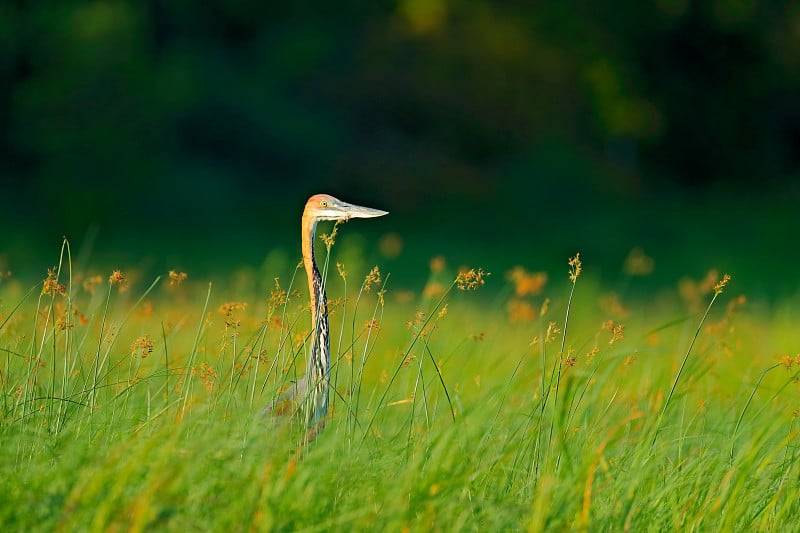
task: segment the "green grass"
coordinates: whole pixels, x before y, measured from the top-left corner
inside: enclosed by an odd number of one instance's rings
[[[196,280],[171,285],[170,277],[117,284],[72,269],[67,245],[47,282],[26,288],[15,278],[0,280],[0,481],[0,521],[8,531],[59,531],[478,530],[696,531],[791,530],[799,511],[798,408],[796,316],[790,306],[766,314],[736,295],[734,279],[722,294],[709,283],[684,283],[682,289],[638,299],[612,297],[586,277],[555,279],[533,295],[496,272],[474,291],[461,290],[455,276],[436,266],[425,289],[393,292],[391,277],[328,271],[332,333],[332,413],[323,432],[309,443],[290,405],[280,417],[262,411],[304,369],[304,343],[310,327],[303,270],[284,273],[270,292],[243,285],[218,288]]]

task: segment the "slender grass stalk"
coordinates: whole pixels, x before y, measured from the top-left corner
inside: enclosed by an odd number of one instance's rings
[[[102,347],[106,331],[106,326],[113,285],[109,280],[103,311],[100,328],[97,341],[97,347],[94,358],[91,364],[92,384],[89,390],[88,397],[86,402],[89,406],[90,412],[94,412],[94,408],[97,402],[97,394],[101,369],[102,369],[101,360]]]
[[[297,321],[300,317],[299,313],[291,323],[288,319],[288,307],[297,273],[302,266],[301,262],[295,269],[290,279],[289,285],[286,290],[286,295],[281,306],[281,314],[280,319],[281,329],[279,333],[275,350],[275,354],[270,365],[261,382],[260,393],[263,395],[269,381],[273,378],[273,374],[277,368],[285,368],[289,355],[285,359],[283,354],[288,343],[291,349],[291,334]],[[276,388],[280,387],[283,376],[275,380],[279,382]],[[262,343],[260,349],[265,349]],[[286,330],[285,334],[283,331],[284,327]]]
[[[434,367],[436,373],[447,401],[448,402],[449,412],[454,423],[456,419],[456,411],[453,405],[450,393],[444,379],[442,372],[431,351],[427,341],[425,344],[425,351]]]
[[[764,370],[759,377],[748,398],[738,418],[733,430],[731,437],[731,444],[729,456],[729,466],[733,468],[734,452],[739,429],[746,413],[756,393],[767,374],[773,370],[781,366],[781,364],[777,363]]]
[[[427,394],[423,377],[423,368],[424,358],[420,357],[418,360],[417,371],[411,393],[411,408],[409,412],[409,424],[408,433],[406,441],[406,445],[408,452],[408,460],[411,460],[411,455],[414,449],[415,435],[415,416],[418,399],[421,395],[422,400],[422,404],[425,421],[426,430],[430,430],[430,417]],[[422,389],[422,394],[420,395],[417,393],[421,385]],[[428,343],[427,337],[424,342]]]
[[[68,371],[72,349],[72,329],[74,325],[73,321],[72,304],[72,259],[68,240],[64,238],[62,244],[56,278],[56,283],[60,277],[65,254],[67,262],[68,278],[65,291],[66,307],[64,311],[63,327],[60,327],[64,336],[63,367],[60,397],[64,399],[67,395],[67,385],[69,377]],[[56,342],[57,328],[54,305],[55,293],[51,299],[50,312],[53,322],[53,356],[50,389],[50,396],[55,399],[56,395],[57,346]],[[63,413],[67,406],[64,402],[58,402],[54,400],[49,402],[49,417],[53,422],[52,431],[58,433],[63,423]],[[54,420],[52,410],[54,404],[57,404],[57,410]]]
[[[348,304],[347,276],[343,265],[337,262],[337,269],[341,280],[342,278],[344,299],[342,307],[341,325],[338,336],[336,349],[337,359],[336,371],[334,376],[332,390],[338,390],[339,370],[338,362],[345,356],[346,352],[342,350],[345,327],[344,326],[347,320]],[[352,401],[353,366],[351,363],[350,370],[350,376],[349,397]],[[336,413],[336,401],[339,397],[335,395],[331,404],[331,411]],[[348,424],[350,423],[351,405],[348,401]],[[354,313],[356,315],[358,304],[358,300],[357,298]]]
[[[160,321],[163,345],[165,369],[164,376],[164,393],[166,405],[169,405],[170,388],[169,385],[169,377],[171,372],[169,358],[169,349],[165,326],[163,321]]]
[[[679,381],[695,343],[700,334],[703,325],[710,312],[711,309],[718,296],[722,293],[724,288],[730,280],[730,276],[726,274],[714,287],[714,293],[705,310],[680,365],[679,369],[674,378],[669,392],[662,408],[656,420],[653,431],[653,435],[650,447],[652,449],[655,444],[665,415],[669,407]]]
[[[351,436],[354,432],[354,428],[358,423],[358,405],[359,395],[356,391],[357,386],[355,370],[356,364],[354,355],[357,339],[360,339],[361,335],[356,336],[356,320],[358,315],[358,311],[367,281],[370,277],[366,276],[362,282],[356,296],[350,326],[350,342],[344,353],[352,353],[350,368],[350,382],[348,388],[348,411],[347,416],[348,424],[347,431]],[[340,338],[344,331],[344,327],[340,328]],[[343,352],[340,346],[338,352],[342,356]],[[343,326],[345,322],[343,316],[342,323]],[[348,445],[352,445],[351,439]],[[362,363],[365,362],[362,356]],[[365,351],[367,345],[365,342]]]
[[[28,290],[21,300],[20,299],[11,311],[3,320],[0,324],[0,331],[1,333],[8,323],[15,315],[20,308],[25,302],[41,285],[41,283],[37,283]]]
[[[577,280],[581,273],[582,269],[582,265],[579,253],[569,260],[570,271],[569,276],[571,284],[565,312],[564,323],[561,335],[561,343],[559,353],[554,363],[554,366],[557,372],[555,379],[555,388],[553,398],[553,416],[552,416],[549,430],[547,451],[552,450],[553,435],[559,407],[558,402],[562,371],[562,359],[565,355],[566,343],[571,307]]]
[[[269,310],[266,318],[256,337],[257,348],[250,353],[250,357],[255,357],[256,361],[250,388],[249,405],[251,409],[254,408],[255,394],[257,387],[260,364],[269,327],[273,315],[272,310]],[[236,358],[234,357],[231,363],[230,376],[230,389],[233,389],[233,378],[236,373],[235,370]],[[242,361],[243,369],[246,365],[246,360]],[[247,343],[247,346],[255,346],[255,344]]]
[[[363,386],[363,377],[367,362],[371,354],[380,331],[380,325],[383,320],[384,303],[383,294],[385,293],[389,275],[384,278],[369,322],[370,327],[366,327],[366,337],[360,359],[358,372],[357,376],[351,378],[351,385],[349,399],[349,406],[354,406],[350,412],[352,412],[354,423],[358,425],[358,416]],[[377,325],[376,339],[372,339],[373,329],[372,325]],[[356,304],[356,309],[364,286],[362,285]],[[351,376],[354,368],[356,364],[351,364]],[[353,322],[355,322],[356,311],[354,308],[354,318]],[[355,349],[353,344],[350,349]]]
[[[192,389],[192,377],[191,372],[199,347],[202,334],[205,328],[206,315],[211,294],[212,288],[212,283],[209,283],[207,292],[196,333],[193,345],[189,355],[189,358],[184,369],[184,376],[179,393],[179,399],[181,406],[180,416],[182,420],[185,417],[186,409]]]

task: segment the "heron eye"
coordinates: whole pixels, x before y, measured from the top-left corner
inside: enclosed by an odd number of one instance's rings
[[[328,207],[328,202],[323,200],[322,202],[321,200],[320,206],[324,208]]]

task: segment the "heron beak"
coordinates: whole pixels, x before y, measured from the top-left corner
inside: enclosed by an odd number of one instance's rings
[[[346,221],[352,218],[372,218],[386,215],[389,211],[385,211],[361,206],[351,204],[347,204],[343,202],[342,209],[344,213],[344,220]]]

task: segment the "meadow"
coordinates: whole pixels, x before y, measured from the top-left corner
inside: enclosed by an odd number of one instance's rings
[[[415,290],[394,289],[392,274],[358,259],[342,259],[334,246],[325,262],[332,336],[331,412],[324,430],[311,440],[291,404],[263,411],[304,370],[310,316],[302,265],[241,276],[236,283],[214,285],[177,270],[146,280],[132,270],[73,271],[72,251],[66,242],[40,283],[25,285],[15,273],[0,276],[0,445],[0,521],[6,531],[508,531],[695,531],[794,530],[800,507],[800,475],[797,310],[790,301],[766,307],[737,292],[736,278],[717,272],[648,294],[627,289],[651,269],[646,255],[631,254],[621,287],[603,287],[577,253],[557,272],[532,272],[511,264],[506,272],[485,272],[477,265],[463,268],[440,257],[431,259],[427,283]]]

